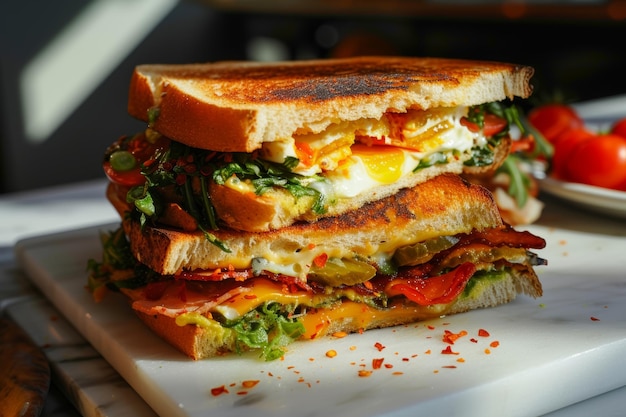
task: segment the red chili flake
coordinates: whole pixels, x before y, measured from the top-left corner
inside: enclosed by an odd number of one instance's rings
[[[229,392],[227,388],[224,385],[210,389],[213,396],[218,396],[222,394],[228,394]]]
[[[423,353],[427,354],[431,354],[431,350],[429,348],[428,350]]]
[[[392,375],[397,375],[395,376],[399,375],[403,375],[404,373],[400,371],[395,371],[397,372],[393,372]]]
[[[442,366],[442,368],[451,369],[456,369],[457,367],[453,365],[449,365],[447,366]]]
[[[444,331],[443,341],[450,344],[454,344],[456,340],[468,334],[467,331],[463,330],[462,331],[458,333],[454,333],[448,330]]]
[[[488,337],[490,336],[489,332],[483,329],[479,329],[478,334],[481,337]]]
[[[426,327],[430,330],[434,330],[436,328],[434,326],[430,325],[429,325]]]
[[[485,349],[484,352],[485,354],[489,354],[492,352],[488,349]]]
[[[391,364],[384,364],[384,367],[387,369],[392,369],[393,367],[393,365]]]
[[[411,359],[408,358],[402,358],[402,361],[407,362]]]
[[[450,345],[449,344],[446,348],[441,351],[442,354],[447,354],[458,355],[459,353],[460,352],[456,352],[452,351],[452,349]]]
[[[372,365],[373,369],[379,369],[381,368],[384,361],[384,358],[374,358],[372,361]]]
[[[260,381],[258,380],[246,380],[242,382],[242,386],[245,388],[252,388],[257,385]]]
[[[591,321],[599,321],[601,320],[593,316],[592,316],[590,317]]]
[[[499,346],[499,341],[494,341],[490,343],[490,347],[495,348]]]
[[[385,346],[380,343],[381,342],[376,342],[374,346],[375,346],[375,348],[379,351],[383,351],[381,350],[385,349]]]
[[[328,257],[329,256],[325,253],[322,253],[314,258],[313,261],[313,262],[317,267],[322,268],[324,267],[327,261]]]
[[[469,340],[473,343],[478,343],[478,340],[474,338],[472,338]]]
[[[372,372],[373,371],[363,370],[359,370],[358,372],[358,376],[361,377],[367,377],[371,376]]]

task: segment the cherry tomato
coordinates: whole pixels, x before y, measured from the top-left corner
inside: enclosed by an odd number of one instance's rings
[[[626,118],[624,118],[619,120],[614,123],[611,129],[611,133],[626,138]]]
[[[567,165],[567,171],[572,181],[612,189],[616,189],[626,182],[626,138],[613,134],[600,134],[589,140],[584,140],[577,144],[572,150]]]
[[[119,139],[119,147],[111,152],[103,163],[103,170],[110,181],[119,185],[130,187],[143,185],[147,179],[141,174],[141,165],[150,160],[156,152],[166,149],[170,145],[170,140],[162,136],[153,141],[149,141],[143,133],[130,137],[123,137]]]
[[[530,111],[528,115],[528,121],[551,143],[555,144],[558,140],[559,136],[566,131],[572,129],[584,127],[584,122],[574,109],[567,104],[556,104],[549,104],[537,107]]]
[[[483,133],[486,137],[490,137],[498,133],[504,129],[507,125],[507,121],[500,117],[490,113],[486,113],[484,117]]]
[[[554,146],[554,150],[552,158],[552,176],[559,179],[568,180],[570,176],[567,170],[567,165],[570,158],[572,150],[580,143],[583,141],[592,139],[597,135],[585,128],[575,128],[563,133],[562,134],[559,140]]]
[[[130,170],[124,171],[117,171],[112,167],[110,162],[107,161],[103,163],[103,169],[108,179],[112,182],[119,185],[130,187],[142,185],[145,183],[146,179],[141,173],[140,167],[136,167]]]
[[[491,113],[486,113],[484,116],[483,133],[487,138],[494,135],[506,128],[508,122],[504,119],[498,116]],[[477,124],[470,121],[466,118],[464,116],[461,120],[461,124],[467,127],[470,131],[475,132],[479,132],[480,128]]]

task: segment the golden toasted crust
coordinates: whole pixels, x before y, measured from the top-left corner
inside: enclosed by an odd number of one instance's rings
[[[215,237],[226,244],[231,252],[226,252],[208,241],[202,232],[185,232],[164,227],[146,225],[143,229],[137,221],[131,221],[125,213],[130,208],[111,190],[107,195],[120,214],[134,254],[140,261],[161,274],[176,274],[183,270],[212,269],[222,267],[249,268],[252,258],[281,259],[292,256],[296,252],[311,259],[323,253],[336,257],[370,256],[382,250],[392,250],[394,245],[409,244],[442,235],[452,235],[495,227],[502,224],[501,218],[492,196],[485,188],[467,182],[456,175],[443,174],[414,187],[404,189],[393,195],[367,204],[358,209],[339,216],[324,218],[314,223],[297,223],[284,228],[263,233],[247,232],[225,229],[213,231]]]
[[[226,62],[179,65],[141,65],[134,70],[130,85],[128,109],[131,116],[148,121],[148,109],[159,108],[159,115],[153,126],[160,133],[190,146],[219,151],[250,152],[261,147],[262,143],[290,137],[296,132],[321,132],[333,123],[368,118],[379,119],[387,111],[404,112],[411,108],[424,110],[439,107],[470,106],[517,96],[525,98],[533,92],[529,81],[534,72],[531,67],[506,63],[435,58],[388,57],[379,56],[318,60],[265,63],[245,62]]]
[[[332,308],[342,308],[342,313],[330,315],[327,309],[314,309],[307,311],[303,340],[320,338],[338,332],[351,333],[412,323],[442,316],[461,313],[476,309],[492,307],[510,302],[520,293],[533,297],[538,297],[542,295],[541,285],[531,265],[524,265],[510,270],[506,276],[497,281],[487,280],[478,291],[473,290],[472,297],[461,297],[449,304],[422,306],[409,302],[399,302],[388,310],[378,310],[364,304],[359,304],[358,308],[349,308],[356,303],[345,299],[341,305]],[[191,324],[179,326],[174,318],[160,314],[150,315],[136,311],[141,320],[160,337],[193,359],[199,360],[236,351],[234,332],[228,329],[215,326],[204,328]]]

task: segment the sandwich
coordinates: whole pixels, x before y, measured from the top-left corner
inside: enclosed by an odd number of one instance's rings
[[[258,350],[267,361],[281,357],[291,341],[319,338],[337,332],[354,332],[397,325],[507,303],[520,293],[539,298],[543,290],[533,267],[547,263],[532,251],[545,247],[545,240],[528,232],[517,231],[503,220],[491,193],[460,175],[495,170],[506,158],[512,142],[507,129],[517,120],[514,107],[503,101],[530,95],[531,68],[512,64],[427,58],[364,57],[271,63],[229,62],[183,65],[143,65],[136,68],[131,79],[128,113],[148,124],[144,132],[120,138],[106,150],[103,167],[110,181],[106,196],[121,216],[120,228],[103,234],[103,260],[90,260],[89,287],[97,300],[110,289],[126,295],[139,318],[154,332],[194,360],[231,352]]]
[[[446,172],[473,174],[495,172],[510,152],[509,125],[518,121],[515,109],[503,100],[530,96],[532,67],[489,62],[473,62],[427,58],[362,57],[330,60],[269,63],[235,62],[189,65],[143,65],[136,68],[131,79],[128,107],[130,115],[148,123],[146,132],[122,138],[108,151],[112,163],[105,162],[105,170],[115,181],[140,187],[130,197],[144,217],[177,227],[198,226],[215,228],[217,222],[234,229],[260,232],[284,227],[299,221],[314,221],[325,216],[336,216]],[[134,165],[119,164],[129,149],[139,161]],[[175,188],[185,182],[182,192],[168,193]],[[188,170],[207,171],[211,175],[197,175]],[[150,200],[164,201],[153,208]]]

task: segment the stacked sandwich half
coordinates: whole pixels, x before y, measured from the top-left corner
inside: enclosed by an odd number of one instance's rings
[[[132,75],[129,99],[129,114],[148,123],[144,132],[120,138],[107,149],[103,166],[110,180],[107,196],[122,218],[120,229],[105,236],[103,262],[93,262],[89,285],[98,299],[107,288],[126,294],[139,317],[160,336],[195,360],[228,352],[258,349],[265,360],[281,357],[291,340],[318,338],[337,331],[353,332],[407,323],[509,302],[520,292],[537,298],[543,292],[533,266],[546,263],[530,251],[544,247],[544,239],[515,229],[504,223],[489,191],[462,179],[461,174],[491,173],[507,158],[511,140],[508,131],[515,118],[510,99],[530,96],[532,68],[513,64],[428,58],[364,57],[345,59],[267,63],[229,62],[186,65],[142,65]]]

